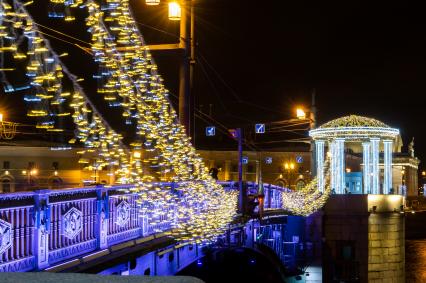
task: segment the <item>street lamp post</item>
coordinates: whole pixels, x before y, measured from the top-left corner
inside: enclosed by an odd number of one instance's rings
[[[316,114],[315,97],[316,95],[315,88],[312,93],[311,100],[311,106],[309,110],[309,117],[307,117],[305,110],[302,108],[297,108],[296,111],[296,115],[298,119],[303,120],[309,120],[309,130],[315,129],[316,125]],[[316,159],[315,144],[313,140],[312,139],[310,143],[311,161],[311,177],[316,176]]]
[[[191,130],[191,98],[195,60],[195,44],[194,40],[195,32],[195,13],[194,0],[180,0],[169,3],[169,19],[171,20],[180,21],[180,27],[179,44],[164,44],[148,45],[151,50],[182,50],[183,52],[179,70],[179,99],[178,114],[180,123],[185,127],[187,135],[190,136]],[[146,5],[156,5],[160,4],[160,0],[145,0]]]
[[[287,162],[284,164],[284,168],[287,173],[288,186],[290,190],[291,189],[292,173],[293,172],[295,168],[295,164],[292,162]]]

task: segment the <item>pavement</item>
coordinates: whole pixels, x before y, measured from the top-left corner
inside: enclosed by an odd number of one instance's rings
[[[110,276],[89,274],[67,273],[30,272],[23,273],[0,273],[0,283],[30,283],[34,282],[39,283],[88,283],[145,283],[202,283],[205,282],[195,277],[183,276],[120,276],[114,275]]]

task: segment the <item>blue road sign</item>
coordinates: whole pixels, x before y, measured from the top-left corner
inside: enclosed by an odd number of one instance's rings
[[[206,136],[215,136],[215,127],[213,126],[210,126],[206,127]]]
[[[272,164],[272,157],[266,157],[265,159],[265,163],[268,164]]]
[[[247,156],[243,156],[242,159],[242,163],[244,164],[248,164],[248,157]]]
[[[265,133],[265,124],[256,124],[255,127],[255,131],[257,134],[261,134]]]
[[[296,158],[296,162],[299,163],[303,163],[303,157],[301,156],[297,156]]]

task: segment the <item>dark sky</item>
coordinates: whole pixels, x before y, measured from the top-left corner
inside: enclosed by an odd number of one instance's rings
[[[197,26],[198,60],[196,79],[195,106],[213,104],[215,118],[229,124],[237,121],[226,113],[230,112],[252,121],[269,121],[289,118],[296,104],[309,105],[310,93],[314,87],[317,93],[318,121],[322,123],[330,119],[349,114],[357,114],[373,117],[400,129],[406,146],[411,138],[415,137],[417,154],[421,160],[426,158],[426,137],[424,133],[426,82],[426,19],[421,8],[410,3],[394,3],[386,2],[373,4],[369,1],[341,1],[337,3],[325,1],[307,1],[199,0]],[[154,53],[171,88],[175,88],[174,74],[168,70],[166,55]],[[163,22],[158,27],[173,31],[172,24]],[[152,14],[153,8],[142,5],[138,8]],[[150,33],[145,33],[148,41],[157,39]],[[140,12],[137,19],[143,22],[145,12]],[[225,82],[225,86],[214,72],[218,73]],[[211,83],[206,78],[204,71],[208,72]],[[263,107],[255,107],[249,104],[255,104]]]
[[[416,152],[420,159],[426,159],[424,116],[426,103],[426,19],[422,7],[407,3],[395,3],[374,1],[294,1],[272,0],[268,1],[240,0],[197,0],[197,21],[196,26],[197,48],[194,94],[196,107],[208,112],[208,105],[213,104],[213,118],[230,127],[249,126],[256,122],[266,122],[287,119],[292,116],[296,105],[309,105],[312,90],[316,88],[319,123],[348,114],[357,114],[373,117],[400,129],[406,146],[413,136],[416,141]],[[149,7],[144,4],[144,0],[130,0],[147,44],[175,42],[179,23],[167,21],[167,6],[164,0],[160,6]],[[71,55],[64,61],[75,74],[86,77],[83,87],[95,93],[95,84],[89,80],[97,68],[93,63],[90,56],[74,46],[50,39],[58,53],[66,51]],[[39,1],[29,7],[38,22],[62,31],[88,42],[90,37],[83,22],[68,24],[46,17],[46,7],[42,7],[44,1]],[[175,52],[156,52],[154,56],[167,86],[173,93],[177,95],[179,55]],[[206,123],[196,118],[195,123],[197,134],[195,144],[199,147],[206,139],[203,134]],[[223,141],[211,139],[210,146]],[[84,15],[80,12],[79,19],[84,20]]]

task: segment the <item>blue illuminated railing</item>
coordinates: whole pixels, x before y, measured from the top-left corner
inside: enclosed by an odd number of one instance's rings
[[[172,229],[174,206],[166,208],[140,200],[138,195],[130,191],[131,185],[121,186],[67,189],[63,190],[40,190],[32,192],[25,192],[5,194],[0,194],[0,272],[12,272],[36,270],[41,270],[64,261],[98,250],[104,249],[116,244]],[[276,209],[281,208],[281,195],[286,189],[276,186],[265,184],[263,188],[265,197],[264,209]],[[256,183],[245,183],[248,194],[257,194],[258,189]],[[219,183],[226,189],[233,190],[238,189],[238,183],[231,182]],[[175,183],[159,183],[155,185],[173,190]]]

